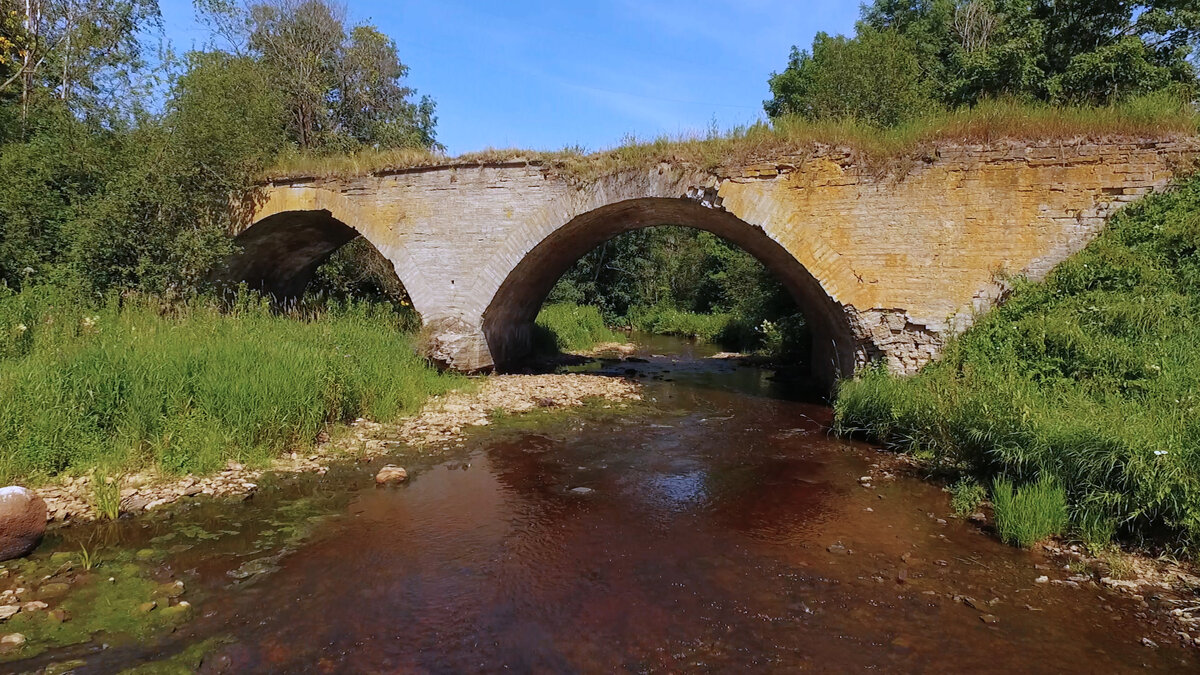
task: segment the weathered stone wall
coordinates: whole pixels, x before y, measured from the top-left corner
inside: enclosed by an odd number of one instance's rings
[[[783,278],[809,316],[817,334],[814,367],[828,380],[875,358],[884,358],[895,372],[910,372],[937,355],[945,339],[994,302],[1002,289],[997,276],[1023,274],[1038,277],[1093,238],[1112,211],[1152,190],[1163,188],[1177,172],[1191,166],[1200,146],[1190,140],[941,146],[922,156],[879,167],[858,162],[849,152],[830,149],[715,173],[666,164],[585,182],[572,181],[536,164],[433,167],[338,181],[307,180],[267,186],[244,235],[246,260],[305,258],[285,265],[242,264],[243,275],[271,288],[293,288],[298,284],[270,277],[309,270],[340,240],[339,223],[355,228],[391,260],[434,338],[434,349],[453,367],[475,370],[520,353],[528,339],[528,325],[556,277],[593,245],[632,228],[669,224],[696,226],[726,236],[760,258]],[[290,250],[289,217],[305,233]],[[313,223],[325,217],[329,236],[314,237]]]

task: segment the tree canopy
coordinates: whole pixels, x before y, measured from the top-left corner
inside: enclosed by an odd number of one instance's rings
[[[1196,90],[1197,76],[1192,59],[1200,42],[1200,0],[1153,0],[1145,3],[1120,0],[877,0],[864,6],[854,37],[818,35],[809,51],[794,48],[786,68],[769,79],[773,98],[764,103],[771,118],[794,113],[811,119],[849,118],[888,127],[937,107],[950,108],[973,105],[986,98],[1009,97],[1063,104],[1108,104],[1129,96],[1168,89],[1189,98]]]
[[[202,287],[211,267],[232,250],[230,200],[282,151],[339,152],[362,148],[435,147],[434,103],[403,84],[408,70],[399,59],[394,41],[369,24],[349,24],[344,8],[330,0],[268,0],[243,6],[224,0],[198,0],[196,8],[211,29],[205,48],[177,56],[169,50],[148,58],[160,19],[156,0],[0,0],[0,176],[0,284],[18,288],[29,279],[63,278],[93,290],[133,288],[168,294],[192,292]]]

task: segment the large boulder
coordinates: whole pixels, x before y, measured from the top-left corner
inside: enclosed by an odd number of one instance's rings
[[[25,556],[36,547],[45,531],[47,516],[47,508],[45,502],[34,491],[18,486],[0,487],[0,561]]]

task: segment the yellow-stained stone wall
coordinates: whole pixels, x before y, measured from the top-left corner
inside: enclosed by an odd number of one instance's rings
[[[1114,210],[1150,191],[1165,187],[1175,174],[1192,166],[1200,145],[1188,140],[944,146],[884,171],[856,162],[851,153],[833,148],[715,173],[667,164],[578,183],[537,164],[432,167],[337,181],[304,180],[264,187],[241,236],[247,247],[233,274],[281,292],[296,293],[312,269],[345,238],[333,234],[338,222],[357,230],[389,258],[434,337],[434,355],[455,368],[478,369],[519,353],[528,336],[524,328],[558,274],[599,241],[632,228],[666,224],[689,225],[713,231],[744,246],[785,278],[806,310],[818,315],[816,367],[827,380],[879,356],[896,372],[910,372],[935,356],[947,336],[967,326],[974,315],[990,306],[1002,291],[997,275],[1026,274],[1038,278],[1094,237]]]

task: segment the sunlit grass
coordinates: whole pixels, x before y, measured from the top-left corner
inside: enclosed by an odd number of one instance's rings
[[[412,347],[410,335],[400,330],[402,322],[390,309],[360,305],[345,306],[306,321],[274,314],[266,303],[247,297],[230,309],[204,299],[176,305],[140,297],[112,297],[97,305],[71,292],[50,287],[35,287],[0,299],[0,482],[43,480],[62,472],[87,473],[100,466],[108,474],[151,467],[173,473],[214,471],[230,460],[261,465],[280,452],[309,444],[323,427],[363,416],[386,420],[418,408],[427,397],[462,382],[459,378],[437,374]],[[109,496],[97,493],[98,500],[107,503]]]
[[[590,349],[601,343],[623,341],[624,337],[606,326],[599,310],[593,306],[582,306],[570,303],[556,303],[546,305],[541,309],[536,319],[539,344],[535,345],[538,350],[543,352],[564,351],[581,351]]]
[[[1044,476],[1037,481],[1016,488],[1007,478],[998,477],[993,481],[992,497],[996,526],[1002,540],[1008,543],[1027,548],[1054,535],[1062,533],[1068,524],[1068,514],[1064,490],[1051,478]]]
[[[493,149],[452,157],[421,150],[366,150],[347,155],[285,154],[264,174],[262,179],[313,178],[345,178],[440,164],[481,164],[522,161],[540,164],[571,179],[582,180],[669,162],[713,170],[809,153],[819,146],[841,147],[855,154],[861,162],[885,172],[897,160],[921,155],[937,144],[951,143],[980,144],[1006,141],[1067,141],[1109,138],[1157,138],[1196,134],[1198,117],[1189,105],[1167,94],[1153,94],[1105,107],[1071,107],[1006,100],[984,102],[972,108],[930,114],[893,128],[881,128],[848,120],[810,121],[795,117],[735,128],[723,134],[709,132],[660,137],[649,141],[630,137],[619,147],[589,154],[573,147],[553,152],[522,149]]]

